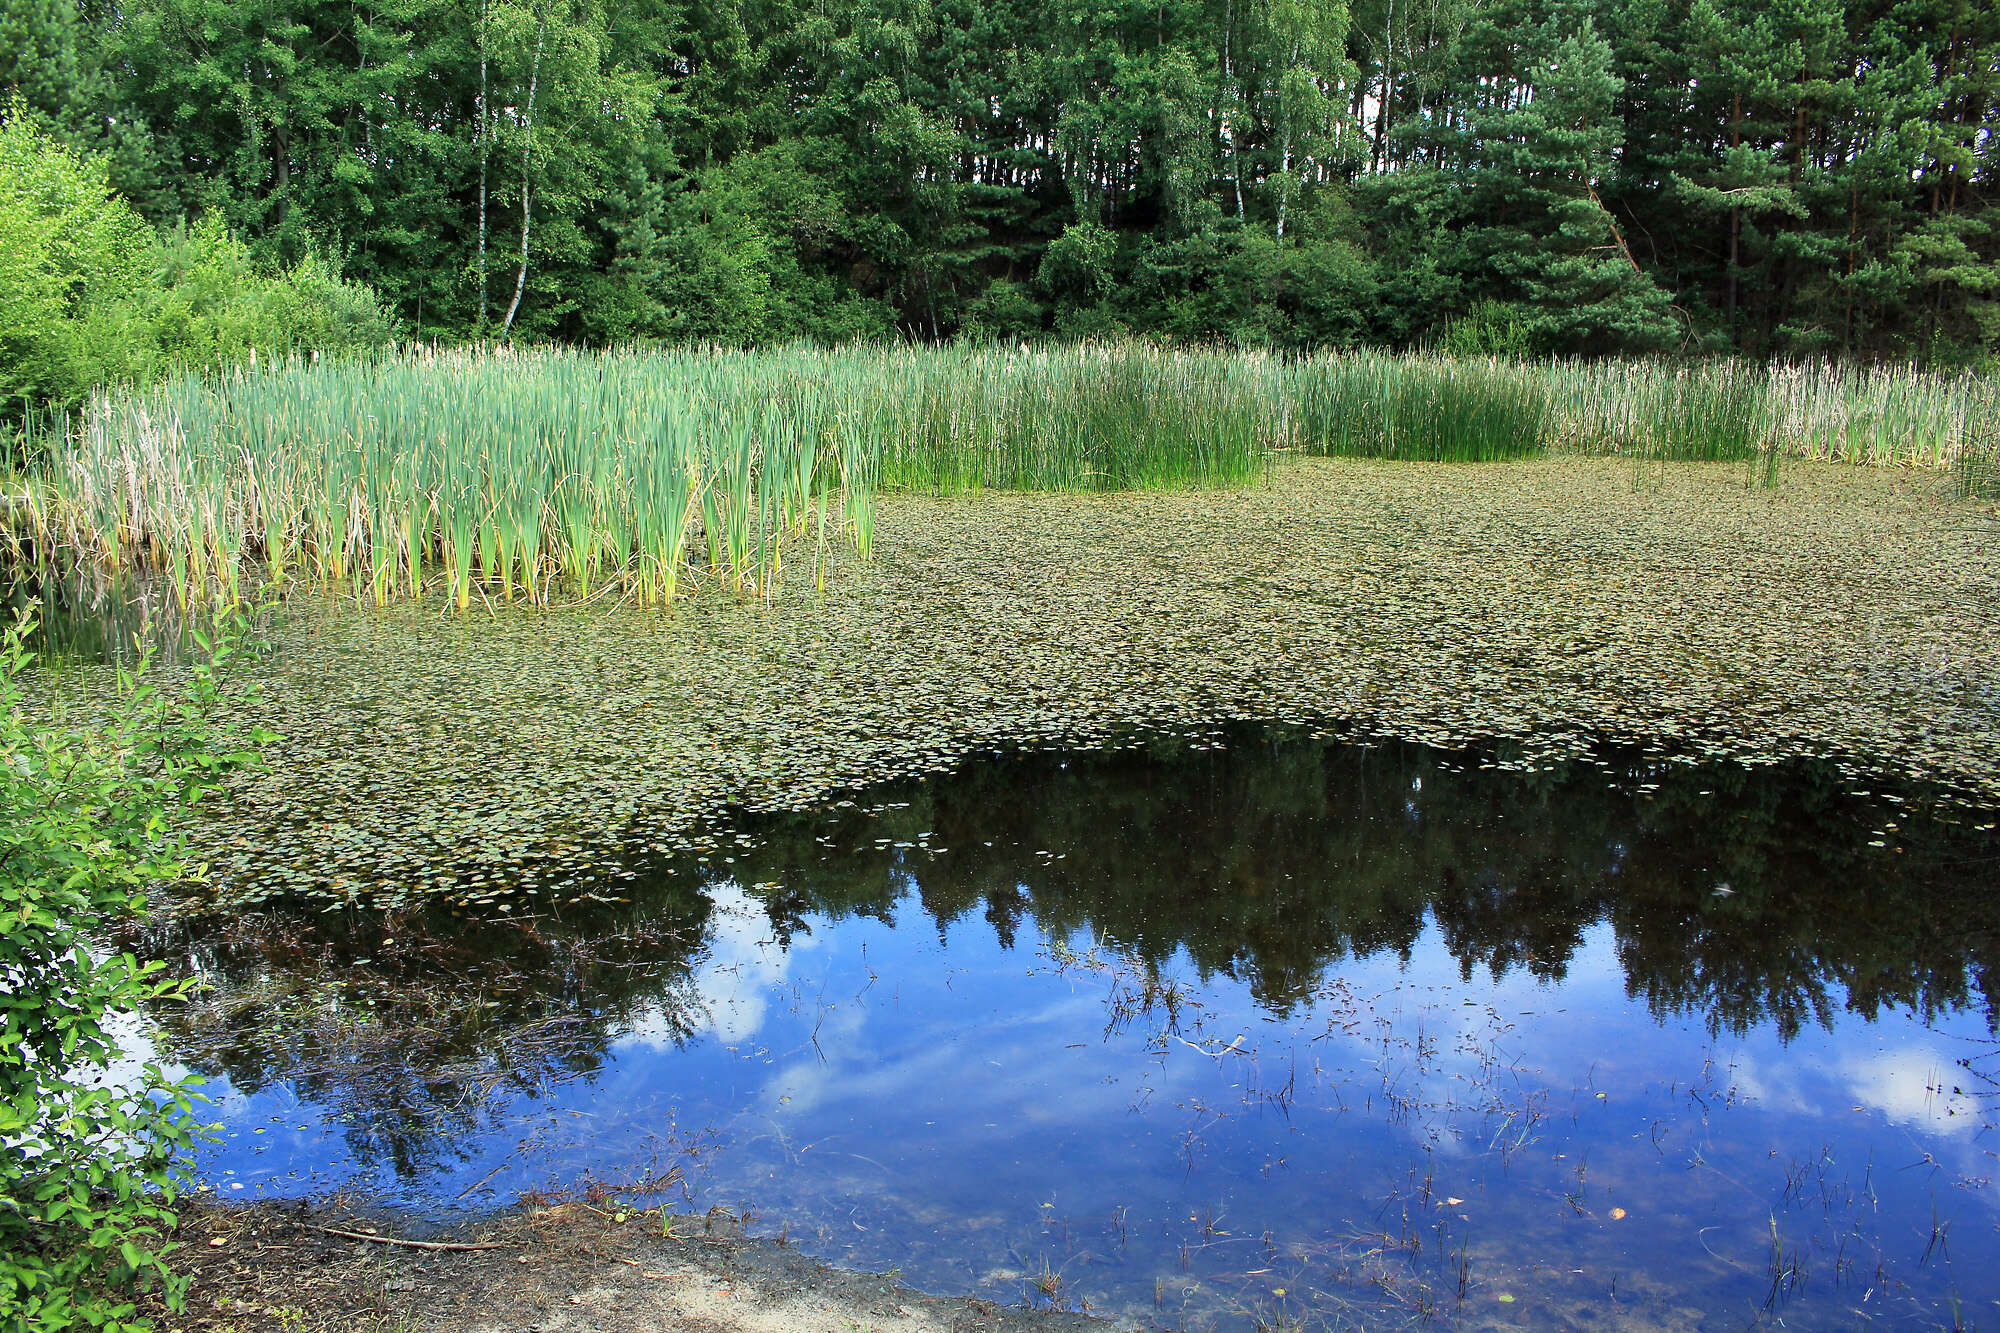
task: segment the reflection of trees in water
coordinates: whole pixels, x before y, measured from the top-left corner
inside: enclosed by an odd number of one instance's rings
[[[807,913],[890,915],[909,880],[940,928],[977,911],[1008,939],[1024,918],[1053,933],[1087,927],[1155,966],[1183,948],[1201,970],[1244,979],[1262,1004],[1283,1013],[1308,1000],[1322,975],[1343,958],[1410,950],[1429,912],[1468,977],[1477,967],[1559,980],[1589,926],[1610,920],[1630,991],[1660,1013],[1700,1013],[1717,1029],[1740,1030],[1768,1018],[1787,1036],[1844,1006],[1865,1016],[1893,1003],[1929,1013],[1980,1002],[1992,1016],[2000,909],[1984,886],[2000,865],[1995,835],[1926,818],[1880,796],[1863,797],[1829,764],[1757,769],[1616,761],[1522,774],[1402,743],[1363,748],[1266,734],[1213,751],[1157,744],[1151,754],[1025,755],[972,765],[952,777],[897,790],[880,816],[795,816],[759,825],[760,846],[732,868],[740,879],[776,885],[760,891],[780,932],[804,929]],[[912,842],[924,831],[944,855],[878,850],[877,839]],[[1886,820],[1902,825],[1873,848]]]
[[[164,579],[111,580],[85,569],[57,575],[17,567],[0,569],[0,615],[10,621],[32,601],[37,604],[39,628],[30,645],[45,661],[70,664],[131,663],[136,658],[139,641],[155,649],[159,664],[171,663],[196,647],[189,630],[203,627],[199,613],[190,617]]]
[[[1183,949],[1204,974],[1238,977],[1275,1013],[1303,1008],[1342,959],[1409,952],[1430,916],[1462,968],[1561,979],[1586,929],[1608,919],[1630,990],[1659,1013],[1698,1013],[1719,1030],[1772,1020],[1786,1036],[1845,1007],[1866,1016],[1891,1003],[1929,1013],[1978,1003],[1994,1014],[2000,907],[1988,890],[2000,843],[1992,833],[1926,819],[1880,797],[1858,797],[1832,767],[1573,766],[1524,775],[1410,745],[1350,746],[1267,732],[1242,736],[1223,751],[1160,740],[1144,752],[1030,753],[979,760],[948,776],[882,789],[846,808],[748,819],[727,874],[761,901],[780,941],[809,930],[812,915],[881,917],[920,908],[941,932],[964,918],[986,919],[1011,946],[1024,922],[1056,935],[1088,927],[1152,971]],[[711,919],[687,866],[636,865],[643,875],[626,906],[472,923],[445,916],[249,917],[174,945],[217,985],[203,1003],[164,1016],[169,1053],[250,1090],[280,1078],[345,1122],[356,1155],[417,1172],[489,1123],[494,1092],[529,1092],[597,1070],[614,1033],[640,1028],[650,1040],[686,1040],[702,1009],[692,976]]]
[[[690,889],[657,895],[642,909],[602,910],[572,921],[530,916],[473,924],[443,916],[411,913],[306,919],[265,912],[232,919],[221,934],[165,942],[212,985],[195,1003],[159,1013],[160,1042],[175,1058],[203,1070],[222,1072],[243,1092],[283,1080],[338,1124],[358,1161],[385,1162],[405,1178],[433,1167],[492,1125],[509,1094],[534,1094],[601,1068],[611,1033],[642,1023],[655,1040],[686,1041],[701,1009],[689,975],[708,920],[708,902]]]

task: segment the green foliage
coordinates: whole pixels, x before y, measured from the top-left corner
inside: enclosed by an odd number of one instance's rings
[[[84,332],[84,315],[94,306],[135,289],[144,279],[149,230],[139,217],[109,189],[107,165],[56,142],[35,126],[18,100],[0,111],[0,413],[17,412],[27,404],[72,404],[109,370]]]
[[[1041,284],[1063,304],[1075,307],[1090,307],[1107,295],[1114,281],[1113,263],[1117,241],[1115,233],[1097,222],[1073,223],[1046,247],[1037,275]]]
[[[111,183],[155,225],[215,216],[268,275],[329,254],[421,337],[491,337],[520,292],[511,336],[613,345],[644,339],[836,343],[859,337],[1147,336],[1290,349],[1431,345],[1494,351],[1475,311],[1494,301],[1511,312],[1506,354],[1598,355],[1652,351],[1991,365],[2000,347],[2000,10],[1976,0],[1912,0],[1904,6],[1656,0],[1268,0],[1147,6],[827,0],[712,6],[559,0],[134,0],[114,7],[0,0],[1,96],[11,83],[43,123],[110,163]]]
[[[187,367],[233,363],[250,355],[377,346],[394,339],[398,325],[371,290],[342,278],[327,261],[310,252],[282,272],[265,265],[213,215],[192,226],[177,223],[158,236],[110,186],[110,163],[100,156],[79,152],[48,135],[17,102],[0,114],[0,419],[18,420],[35,409],[72,409],[99,383],[147,381]]]
[[[1195,236],[1137,247],[1128,269],[1113,282],[1118,315],[1134,329],[1191,341],[1223,339],[1244,347],[1299,349],[1354,347],[1375,340],[1381,311],[1380,277],[1366,253],[1350,239],[1315,234],[1312,215],[1294,212],[1292,237],[1284,242],[1261,230]]]
[[[71,0],[0,0],[0,100],[17,102],[9,118],[28,110],[61,119],[74,111],[86,92],[82,72],[79,7]]]
[[[1499,301],[1488,299],[1478,303],[1467,315],[1448,321],[1437,341],[1438,350],[1453,357],[1488,356],[1518,358],[1529,355],[1533,351],[1528,328],[1513,308]]]
[[[384,345],[394,339],[397,325],[371,290],[343,279],[322,258],[309,254],[288,270],[272,274],[256,262],[248,246],[228,232],[219,219],[211,216],[194,225],[178,224],[165,231],[151,247],[149,280],[92,307],[84,318],[86,342],[96,350],[95,363],[113,370],[112,379],[143,383],[193,367],[233,365],[248,359],[254,349],[269,357],[292,351],[345,351]]]
[[[35,622],[24,614],[0,638],[0,834],[0,1064],[0,1303],[9,1330],[46,1333],[81,1327],[134,1328],[132,1288],[155,1284],[174,1302],[185,1284],[165,1264],[182,1159],[196,1136],[192,1089],[149,1064],[129,1086],[104,1076],[120,1055],[115,1016],[185,995],[187,984],[161,980],[161,965],[102,951],[102,934],[143,914],[149,888],[193,873],[175,825],[228,770],[253,756],[220,749],[209,719],[218,697],[217,672],[239,648],[233,631],[216,640],[214,658],[196,668],[186,692],[169,696],[147,679],[145,661],[121,678],[120,699],[105,719],[85,728],[64,727],[28,696],[24,677],[35,660],[26,646]]]
[[[1671,376],[1647,376],[1637,383],[1621,451],[1657,458],[1711,461],[1755,459],[1773,434],[1773,426],[1768,377],[1745,367],[1726,365],[1697,367]]]
[[[1957,478],[1961,497],[1991,500],[2000,498],[2000,459],[1969,453],[1960,458]]]
[[[970,337],[1004,340],[1025,340],[1043,333],[1044,307],[1037,301],[1027,284],[1003,277],[993,282],[974,300],[966,306],[960,329]]]

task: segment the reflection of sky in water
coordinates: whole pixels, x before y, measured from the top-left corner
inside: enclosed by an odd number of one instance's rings
[[[715,906],[707,924],[704,962],[694,971],[699,1003],[700,1032],[730,1045],[751,1039],[766,1023],[774,992],[792,968],[792,952],[810,950],[816,938],[808,936],[795,940],[789,950],[774,939],[764,909],[733,885],[724,885],[712,894]],[[626,1024],[612,1045],[621,1054],[635,1049],[672,1050],[679,1036],[669,1016],[655,1004],[649,1012]]]
[[[919,1286],[1016,1298],[1045,1273],[1061,1278],[1061,1297],[1138,1320],[1241,1323],[1274,1313],[1323,1318],[1352,1305],[1469,1324],[1696,1327],[1781,1319],[1812,1325],[1946,1318],[1955,1298],[1970,1321],[2000,1317],[1992,1103],[1979,1104],[1954,1062],[1989,1047],[1983,1017],[1838,1019],[1782,1043],[1769,1023],[1717,1039],[1699,1019],[1659,1021],[1628,994],[1610,926],[1589,927],[1560,984],[1461,969],[1430,922],[1405,961],[1390,950],[1332,966],[1310,1005],[1277,1019],[1228,976],[1199,980],[1183,956],[1162,971],[1186,987],[1170,1032],[1163,1002],[1120,1019],[1144,977],[1082,933],[1063,942],[1084,960],[1061,962],[1026,928],[1009,951],[986,920],[962,917],[942,930],[908,898],[888,922],[814,915],[785,948],[755,898],[723,885],[693,972],[696,1037],[681,1046],[665,1011],[642,1009],[615,1033],[602,1068],[533,1097],[496,1093],[485,1132],[447,1145],[436,1170],[404,1181],[280,1082],[249,1095],[212,1085],[228,1134],[202,1160],[210,1179],[238,1197],[347,1183],[428,1209],[506,1201],[525,1189],[594,1177],[615,1184],[684,1162],[682,1147],[706,1144],[690,1175],[694,1204],[743,1207],[829,1260],[900,1270]]]

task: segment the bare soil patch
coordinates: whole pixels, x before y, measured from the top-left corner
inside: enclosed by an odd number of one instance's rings
[[[829,1268],[776,1240],[748,1236],[741,1219],[719,1212],[703,1216],[605,1210],[580,1200],[524,1208],[452,1232],[422,1238],[431,1245],[492,1245],[482,1249],[433,1248],[349,1239],[335,1230],[399,1237],[392,1220],[357,1218],[341,1208],[278,1205],[193,1207],[183,1215],[176,1266],[194,1279],[184,1311],[150,1310],[161,1333],[1063,1333],[1113,1327],[1079,1312],[1004,1307],[980,1298],[940,1298],[908,1288],[895,1277]]]

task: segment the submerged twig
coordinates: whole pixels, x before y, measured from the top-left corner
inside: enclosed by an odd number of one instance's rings
[[[472,1243],[426,1241],[403,1239],[312,1224],[304,1224],[308,1229],[344,1238],[393,1246],[446,1251],[480,1251],[513,1248],[510,1243],[496,1242]]]

